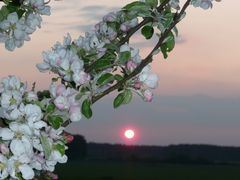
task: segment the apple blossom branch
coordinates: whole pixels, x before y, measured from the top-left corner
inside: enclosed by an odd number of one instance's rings
[[[129,40],[132,36],[133,35],[144,26],[149,23],[153,21],[153,19],[149,17],[145,18],[144,18],[141,23],[140,23],[136,26],[128,31],[127,35],[121,40],[120,41],[117,45],[119,47],[129,41]],[[157,10],[159,13],[163,11],[165,6],[169,3],[170,0],[165,0],[157,9]],[[85,68],[85,70],[87,73],[91,72],[97,62],[96,60],[95,62],[94,62],[90,65]]]
[[[173,20],[173,21],[167,29],[162,33],[160,38],[159,39],[157,44],[147,56],[133,72],[128,75],[127,75],[120,81],[106,90],[100,94],[92,97],[91,102],[93,104],[95,103],[102,98],[112,92],[124,86],[125,83],[129,80],[137,75],[142,71],[144,67],[151,63],[153,60],[154,52],[158,50],[161,46],[168,35],[175,26],[180,22],[181,18],[184,14],[187,8],[190,4],[191,0],[187,0],[183,6],[180,12],[176,14]],[[71,122],[69,119],[62,124],[63,128],[64,127],[68,126]],[[132,30],[132,32],[135,30],[135,33],[139,27],[136,27],[136,29]],[[128,37],[128,38],[129,39],[131,36]]]
[[[120,81],[113,86],[106,90],[101,94],[97,96],[93,96],[92,99],[92,103],[94,103],[106,95],[119,88],[123,86],[125,83],[127,81],[141,72],[144,67],[151,63],[153,59],[152,60],[155,51],[159,49],[162,44],[167,36],[180,20],[185,11],[190,4],[191,0],[187,0],[182,9],[175,17],[174,20],[168,29],[165,30],[165,32],[163,32],[158,42],[151,52],[149,54],[133,72],[128,75],[124,77],[124,79]]]
[[[128,42],[132,35],[136,33],[139,29],[150,22],[154,21],[153,20],[152,18],[145,18],[144,20],[135,27],[130,30],[127,34],[118,44],[119,47],[127,42]],[[165,0],[157,9],[158,12],[162,12],[163,11],[165,6],[169,3],[170,0]]]

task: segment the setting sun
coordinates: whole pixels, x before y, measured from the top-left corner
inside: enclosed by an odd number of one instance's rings
[[[129,129],[125,131],[124,134],[127,139],[131,139],[134,138],[135,134],[133,130],[131,129]]]

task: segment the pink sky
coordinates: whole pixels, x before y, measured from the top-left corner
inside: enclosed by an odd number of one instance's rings
[[[189,97],[200,96],[220,99],[224,98],[228,98],[232,99],[240,97],[240,60],[239,39],[240,25],[239,21],[240,17],[240,0],[224,0],[220,3],[215,3],[212,10],[204,11],[200,9],[189,8],[187,16],[179,26],[180,38],[179,42],[176,47],[167,60],[164,61],[161,54],[156,57],[153,66],[154,71],[160,75],[160,86],[156,91],[157,97]],[[75,38],[84,33],[82,29],[87,29],[89,25],[94,24],[100,20],[101,16],[112,10],[122,6],[131,1],[129,0],[103,0],[99,1],[95,0],[82,1],[78,0],[65,0],[52,2],[53,11],[51,17],[44,17],[44,22],[41,29],[34,33],[31,41],[26,43],[21,49],[18,49],[12,53],[5,50],[1,44],[0,49],[0,78],[11,74],[15,74],[30,84],[36,80],[38,89],[47,88],[50,82],[49,74],[39,73],[35,66],[36,63],[41,62],[41,52],[48,49],[57,41],[62,41],[63,36],[68,32]],[[160,139],[158,144],[162,144],[188,142],[196,142],[226,144],[238,144],[240,123],[232,120],[229,127],[224,124],[211,127],[206,121],[205,128],[189,120],[184,126],[174,121],[172,123],[158,122],[159,129],[156,128],[156,122],[150,124],[148,128],[139,125],[136,120],[131,119],[133,126],[139,127],[142,131],[147,133],[153,129],[155,133],[147,135],[145,138],[139,139],[139,143],[153,144],[159,136]],[[118,138],[119,134],[114,138],[104,133],[104,130],[95,133],[101,133],[101,137],[86,130],[84,130],[90,128],[84,121],[83,125],[84,129],[78,130],[73,130],[78,133],[82,132],[91,140],[113,142],[118,142]],[[185,111],[185,107],[162,107],[162,110],[166,109],[171,113],[181,113],[182,110]],[[125,127],[127,124],[120,124],[112,124],[113,128],[111,132]],[[147,43],[141,54],[146,54],[154,44]],[[149,108],[148,113],[157,108],[152,105],[144,105],[145,108]],[[140,37],[136,36],[134,42],[143,45]],[[134,119],[137,111],[129,112],[128,116]],[[112,115],[108,117],[114,117],[118,118],[119,114],[114,114],[111,110]],[[228,105],[225,109],[225,114],[229,114]],[[94,127],[100,126],[98,121]],[[132,104],[126,108],[133,108]],[[229,105],[229,109],[236,108]],[[209,120],[210,122],[212,117],[209,114]],[[167,136],[170,131],[172,136]]]
[[[240,31],[240,24],[236,20],[240,18],[240,13],[237,8],[240,4],[238,0],[232,0],[219,3],[215,3],[215,7],[211,10],[207,11],[191,8],[188,11],[188,15],[184,21],[179,25],[180,36],[182,42],[178,44],[167,61],[163,60],[161,55],[157,56],[154,65],[154,70],[160,74],[161,79],[159,93],[165,95],[189,95],[200,94],[212,96],[239,96],[240,86],[239,70],[240,68],[240,57],[238,41],[238,34]],[[131,1],[127,0],[121,1],[102,0],[101,2],[92,0],[88,1],[71,1],[52,2],[53,9],[52,16],[44,18],[44,22],[43,27],[34,34],[31,41],[26,43],[24,47],[17,50],[13,53],[6,52],[2,46],[0,48],[1,55],[0,60],[0,66],[4,67],[0,73],[1,77],[9,74],[10,70],[8,67],[11,67],[11,72],[18,75],[23,79],[32,82],[38,79],[38,83],[40,88],[49,86],[49,75],[39,74],[35,67],[36,63],[41,61],[41,52],[48,49],[57,41],[61,41],[64,34],[70,32],[75,39],[79,34],[83,34],[78,26],[85,25],[95,24],[100,17],[111,9],[122,6]],[[106,8],[98,10],[95,16],[92,12],[83,9],[89,6],[100,6]],[[136,39],[137,43],[143,40]],[[142,50],[147,51],[148,47]]]

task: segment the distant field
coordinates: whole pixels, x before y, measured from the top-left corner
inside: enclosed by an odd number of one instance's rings
[[[118,162],[88,162],[76,163],[70,162],[69,164],[61,165],[57,167],[57,171],[60,180],[90,180],[88,179],[95,180],[145,180],[240,180],[240,166],[216,165],[175,165],[171,164],[149,163],[140,163]]]

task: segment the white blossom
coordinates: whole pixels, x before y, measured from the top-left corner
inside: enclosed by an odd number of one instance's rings
[[[24,156],[12,156],[8,161],[8,171],[11,177],[14,178],[18,179],[16,175],[19,171],[21,173],[23,178],[26,179],[33,179],[35,174],[31,166],[30,166],[27,164],[31,161],[30,160],[27,156],[23,155]]]
[[[0,179],[4,179],[8,177],[9,173],[8,172],[7,166],[8,168],[8,160],[4,155],[0,154]]]
[[[177,10],[180,10],[179,2],[180,4],[179,0],[170,0],[169,3],[171,7]]]
[[[153,98],[153,94],[149,89],[146,89],[146,91],[145,89],[143,93],[144,99],[146,102],[151,102]]]
[[[139,80],[142,82],[148,87],[153,89],[157,87],[158,86],[158,82],[159,78],[158,75],[155,74],[150,72],[150,68],[151,69],[149,65],[145,67],[142,71],[139,76]]]
[[[199,7],[206,10],[207,9],[212,8],[213,4],[211,3],[215,0],[192,0],[191,3],[194,7]],[[216,0],[215,1],[219,2],[222,0]]]
[[[27,123],[30,128],[35,135],[40,136],[40,129],[47,126],[47,123],[43,121],[42,120],[43,114],[39,106],[30,104],[28,104],[27,106],[26,104],[24,111],[25,109],[25,117],[27,121]]]
[[[128,44],[125,44],[121,46],[120,49],[120,53],[123,52],[130,52],[131,56],[131,59],[134,63],[139,64],[141,61],[141,56],[139,54],[139,49],[135,49],[130,47]]]
[[[45,0],[25,0],[24,3],[24,4],[28,4],[35,12],[40,14],[43,15],[48,15],[52,14],[50,12],[50,6],[46,5],[44,1]]]
[[[106,22],[112,22],[117,21],[117,14],[115,12],[111,12],[109,13],[103,17],[103,21]]]
[[[9,127],[12,132],[13,134],[14,132],[14,136],[11,140],[10,147],[11,151],[14,155],[19,156],[23,154],[33,155],[32,147],[32,143],[30,138],[32,134],[32,132],[29,126],[25,124],[23,124],[12,122],[14,123],[10,123]]]
[[[26,98],[28,102],[34,101],[38,100],[37,94],[35,92],[31,91],[26,93]]]
[[[123,32],[127,32],[128,31],[132,28],[138,25],[138,20],[139,19],[135,18],[129,21],[127,21],[121,24],[120,28]]]
[[[82,119],[82,115],[80,111],[80,106],[71,106],[69,111],[70,117],[70,119],[72,122],[76,122],[81,120]]]
[[[112,41],[113,40],[117,37],[117,32],[116,32],[104,22],[101,22],[95,25],[95,29],[99,36],[104,37],[108,40]]]
[[[0,29],[2,29],[7,33],[7,37],[5,42],[5,46],[9,51],[13,51],[16,47],[21,47],[23,44],[25,40],[30,40],[30,39],[27,33],[25,32],[26,26],[24,23],[24,19],[19,19],[17,13],[15,12],[9,14],[6,20],[5,20],[0,23]]]

